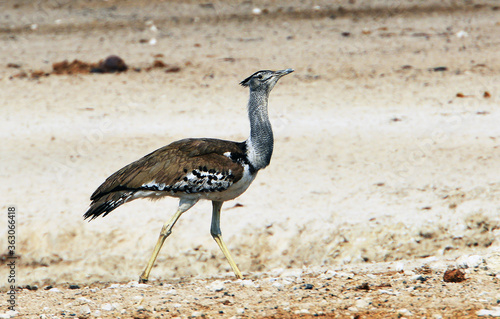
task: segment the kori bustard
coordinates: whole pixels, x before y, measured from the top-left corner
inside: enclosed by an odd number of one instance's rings
[[[222,239],[220,227],[220,213],[223,202],[236,198],[244,192],[256,177],[258,171],[269,165],[273,149],[273,134],[268,115],[268,102],[269,94],[280,78],[294,71],[290,69],[276,71],[263,70],[254,73],[239,84],[250,89],[250,95],[248,105],[248,114],[250,122],[250,136],[245,142],[237,142],[206,138],[195,138],[179,140],[161,148],[124,167],[113,174],[92,194],[90,207],[84,215],[85,219],[93,220],[99,216],[104,216],[123,204],[138,198],[155,198],[168,196],[180,198],[177,211],[162,227],[158,240],[147,265],[138,282],[147,282],[158,254],[166,238],[170,235],[175,224],[181,215],[202,199],[211,200],[213,208],[210,232],[229,263],[237,278],[243,278],[241,273]]]

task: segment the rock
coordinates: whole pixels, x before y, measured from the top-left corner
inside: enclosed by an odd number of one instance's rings
[[[471,268],[478,268],[483,262],[484,264],[484,259],[482,256],[476,255],[472,255],[468,256],[462,256],[457,259],[456,262],[458,268],[466,268],[464,269]]]
[[[221,291],[225,289],[224,283],[222,281],[218,280],[214,281],[205,287],[211,291],[217,292]]]
[[[0,318],[5,318],[7,319],[15,317],[18,315],[18,311],[14,311],[10,310],[3,314],[0,314]]]
[[[93,67],[90,72],[95,73],[109,73],[122,72],[127,71],[128,67],[122,58],[116,55],[110,55],[104,60],[99,62],[99,63],[97,67]]]
[[[260,15],[262,12],[263,11],[259,8],[256,7],[252,9],[252,13],[255,15]]]
[[[492,310],[482,309],[476,312],[476,315],[482,317],[500,317],[500,307],[492,307]]]
[[[412,316],[413,314],[408,310],[404,308],[402,309],[397,310],[397,312],[399,315],[408,316]]]
[[[79,311],[81,315],[87,315],[91,313],[91,310],[89,306],[88,305],[84,305],[82,306],[81,306]]]
[[[203,312],[199,311],[195,311],[191,313],[191,317],[203,317],[206,315]]]
[[[457,269],[449,269],[444,273],[443,280],[446,282],[452,282],[456,283],[461,282],[465,280],[465,275],[461,270]]]
[[[354,305],[356,308],[361,309],[367,308],[371,303],[371,300],[367,298],[368,299],[362,299],[356,300],[356,301]]]
[[[101,309],[107,311],[111,311],[116,309],[114,305],[109,303],[106,303],[101,305]]]
[[[257,285],[251,280],[238,280],[240,281],[240,285],[244,287],[257,287]]]
[[[274,282],[272,285],[272,287],[274,287],[278,289],[283,289],[284,287],[284,285],[282,283],[278,282]]]
[[[56,288],[52,288],[47,291],[57,293],[62,293],[62,291],[60,289]]]
[[[307,309],[300,309],[293,312],[296,314],[308,314],[311,312]]]

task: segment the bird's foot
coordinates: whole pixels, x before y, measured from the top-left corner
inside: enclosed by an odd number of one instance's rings
[[[140,283],[146,283],[148,282],[148,278],[145,278],[141,275],[138,281]]]

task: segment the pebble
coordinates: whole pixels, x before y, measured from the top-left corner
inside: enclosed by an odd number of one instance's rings
[[[236,310],[237,314],[244,314],[245,312],[246,311],[242,308],[239,308]]]
[[[484,258],[481,256],[477,255],[473,255],[467,256],[465,255],[460,257],[456,259],[457,267],[462,268],[478,268],[483,262],[484,264]]]
[[[48,291],[51,292],[62,293],[62,291],[60,289],[56,288],[52,288]]]
[[[398,314],[406,316],[411,316],[413,315],[408,309],[402,308],[404,309],[399,309],[397,312]]]
[[[169,289],[171,290],[163,291],[161,292],[164,294],[169,295],[173,295],[173,296],[177,295],[177,291],[174,289]]]
[[[397,262],[395,265],[395,270],[399,272],[399,271],[403,271],[404,270],[405,264],[402,262]]]
[[[308,314],[311,312],[307,309],[302,309],[294,311],[295,314]]]
[[[19,312],[10,310],[3,314],[0,314],[0,318],[5,318],[7,319],[12,318],[18,315],[18,313]]]
[[[500,317],[500,307],[492,307],[492,310],[484,309],[482,309],[476,312],[477,315],[481,317]]]
[[[329,280],[336,276],[337,276],[337,272],[336,272],[332,270],[329,270],[319,276],[320,279],[324,279]]]
[[[113,284],[108,287],[106,288],[109,289],[116,289],[120,288],[120,284]]]
[[[88,305],[84,305],[80,307],[80,311],[79,311],[81,315],[87,315],[91,313],[91,310],[89,306]]]
[[[261,9],[256,7],[257,8],[253,8],[252,11],[252,13],[255,15],[259,15],[263,12],[262,11]]]
[[[274,287],[278,289],[283,289],[284,287],[284,285],[282,283],[278,282],[274,282],[272,285],[272,287]]]
[[[224,283],[222,281],[218,280],[214,281],[205,287],[209,290],[212,291],[217,292],[221,291],[225,289]]]
[[[76,299],[78,300],[77,301],[83,302],[85,303],[89,303],[93,302],[91,300],[84,297],[80,297]]]
[[[109,303],[106,303],[101,305],[101,309],[107,311],[111,311],[116,309],[115,306]]]
[[[252,280],[248,280],[249,279],[245,280],[240,280],[240,285],[244,287],[257,287],[257,286]]]
[[[192,311],[191,317],[203,317],[206,315],[203,312],[199,311],[194,311],[193,313]]]
[[[362,308],[360,309],[366,308],[371,304],[371,300],[369,299],[358,299],[360,300],[356,300],[355,305],[356,308]]]
[[[280,277],[291,277],[300,278],[302,275],[303,271],[300,269],[287,269],[281,273]]]

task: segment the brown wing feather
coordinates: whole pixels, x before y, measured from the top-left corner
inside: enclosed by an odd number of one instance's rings
[[[120,169],[105,180],[91,196],[91,206],[84,216],[94,218],[102,214],[106,214],[128,200],[134,192],[141,190],[149,190],[186,191],[193,193],[207,190],[201,186],[195,187],[196,183],[192,179],[195,174],[221,174],[217,176],[225,176],[224,187],[210,189],[210,191],[220,191],[225,189],[242,178],[244,169],[241,165],[224,154],[228,152],[234,154],[236,158],[244,156],[244,150],[239,146],[243,144],[229,141],[214,139],[185,139],[167,145]],[[205,177],[205,187],[207,182],[211,185],[212,179],[207,181]],[[143,185],[151,183],[149,188]],[[182,183],[184,189],[178,189]],[[112,204],[109,200],[113,200]]]

